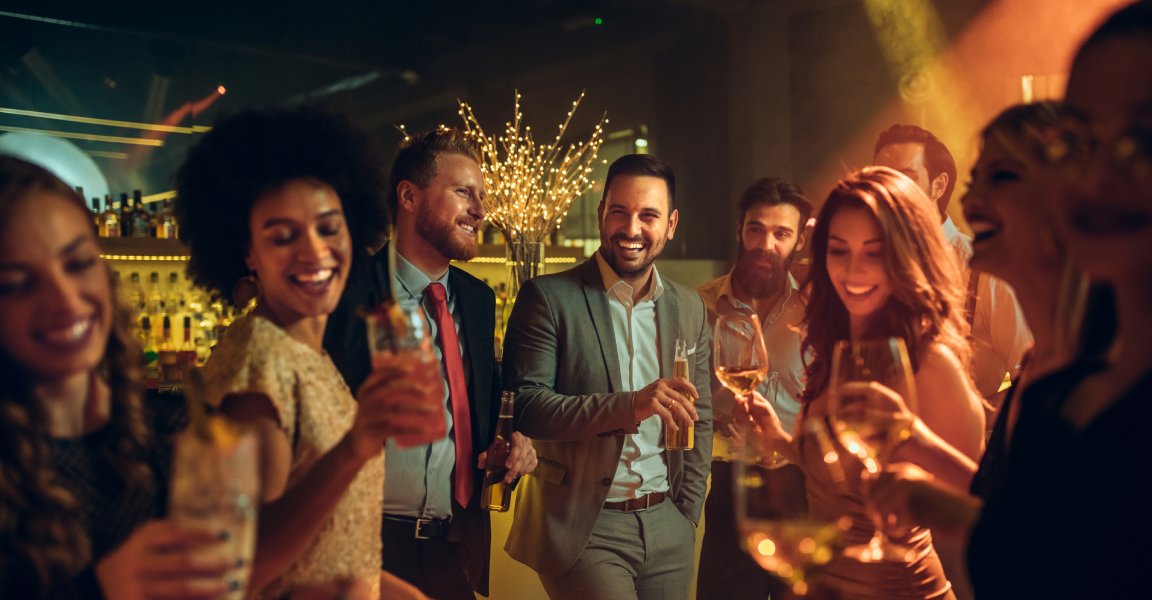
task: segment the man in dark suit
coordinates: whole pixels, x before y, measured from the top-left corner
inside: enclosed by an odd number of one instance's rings
[[[482,221],[484,186],[477,145],[454,129],[439,129],[407,137],[392,168],[389,204],[396,228],[391,244],[363,261],[352,275],[339,307],[329,320],[324,346],[354,390],[371,370],[364,322],[356,313],[358,308],[392,297],[404,307],[424,309],[437,342],[436,350],[445,374],[445,416],[449,425],[449,436],[434,443],[403,449],[390,440],[386,448],[383,567],[435,598],[472,600],[474,590],[487,596],[490,555],[490,525],[487,513],[479,506],[487,448],[494,439],[499,406],[500,378],[494,354],[495,298],[489,286],[450,264],[450,260],[469,260],[477,254],[476,233]],[[536,458],[530,439],[515,432],[507,462],[509,482],[535,468]],[[396,270],[389,272],[390,254]]]
[[[615,161],[609,169],[599,210],[601,245],[594,258],[571,270],[530,280],[518,294],[505,338],[505,387],[517,390],[516,421],[520,430],[536,438],[541,467],[521,484],[507,549],[512,557],[537,571],[549,597],[584,600],[624,598],[686,599],[692,574],[695,531],[703,505],[711,451],[711,407],[709,381],[710,332],[702,299],[694,290],[661,278],[652,263],[676,231],[678,215],[673,204],[674,176],[669,167],[651,155],[629,155]],[[685,429],[695,421],[694,449],[666,450],[663,442],[666,425]],[[690,380],[673,376],[675,339],[686,340]]]

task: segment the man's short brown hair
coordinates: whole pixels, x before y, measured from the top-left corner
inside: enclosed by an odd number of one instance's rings
[[[390,188],[388,196],[388,207],[394,222],[398,205],[397,187],[401,181],[410,181],[421,187],[426,186],[436,174],[436,159],[441,154],[458,154],[470,157],[479,163],[481,159],[481,150],[479,142],[473,136],[454,128],[440,127],[435,129],[408,135],[400,146],[400,150],[392,166],[390,178]]]

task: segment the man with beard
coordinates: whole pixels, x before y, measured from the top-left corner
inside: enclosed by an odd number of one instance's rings
[[[494,439],[499,407],[500,378],[494,354],[495,294],[485,283],[449,264],[451,260],[470,261],[478,252],[476,233],[484,217],[484,185],[477,144],[455,129],[442,128],[408,137],[402,145],[391,171],[389,205],[395,226],[394,239],[372,257],[360,256],[337,311],[330,317],[324,345],[353,390],[371,370],[364,322],[356,310],[392,298],[407,309],[423,309],[437,343],[436,351],[445,375],[445,414],[450,431],[447,437],[431,444],[401,449],[390,439],[385,451],[386,469],[383,530],[383,568],[409,582],[432,598],[473,600],[473,589],[487,596],[490,555],[490,524],[487,512],[479,506],[487,448]],[[507,461],[508,481],[534,470],[536,460],[530,439],[516,431]],[[393,256],[395,272],[389,272],[389,255]]]
[[[785,429],[793,432],[804,387],[804,363],[801,350],[802,331],[798,328],[804,316],[804,299],[789,268],[797,252],[803,248],[805,227],[814,209],[799,187],[781,179],[768,177],[757,180],[738,198],[738,259],[731,271],[701,286],[699,291],[708,307],[710,323],[723,314],[752,313],[759,317],[775,383],[771,376],[757,389],[773,406]],[[778,593],[785,595],[788,587],[767,573],[742,551],[733,515],[732,472],[724,452],[728,442],[735,434],[732,419],[735,396],[712,376],[711,383],[717,434],[712,468],[712,482],[706,506],[706,523],[697,582],[697,598],[765,598]],[[802,474],[798,467],[787,465],[768,472],[773,492],[781,499],[778,506],[801,513],[806,505]]]
[[[550,598],[582,600],[616,598],[686,598],[692,574],[695,533],[705,493],[711,445],[711,403],[708,385],[697,387],[684,378],[673,377],[675,339],[686,340],[691,381],[704,382],[709,377],[710,332],[703,303],[696,291],[662,278],[653,264],[675,232],[679,216],[674,205],[675,180],[672,169],[654,156],[637,154],[621,157],[610,166],[598,210],[601,244],[593,258],[566,272],[531,279],[519,292],[508,326],[504,354],[506,388],[517,389],[516,423],[536,440],[541,467],[521,484],[515,518],[506,547],[512,557],[536,570]],[[666,427],[684,428],[696,421],[693,450],[665,450],[661,442]]]

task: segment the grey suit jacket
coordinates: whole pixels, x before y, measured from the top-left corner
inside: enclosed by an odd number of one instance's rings
[[[558,575],[570,569],[585,546],[609,491],[624,444],[624,435],[639,431],[633,415],[633,392],[622,391],[608,297],[595,259],[570,270],[528,281],[518,294],[507,329],[504,358],[505,389],[517,389],[516,428],[533,439],[541,462],[535,472],[520,482],[515,517],[505,549],[513,558],[544,574]],[[704,499],[711,454],[712,417],[709,381],[711,335],[702,298],[692,289],[664,279],[665,291],[655,303],[661,376],[672,376],[674,338],[688,339],[692,382],[698,382],[699,397],[696,403],[699,419],[695,426],[695,449],[687,451],[664,451],[671,496],[678,509],[693,523],[698,523]]]

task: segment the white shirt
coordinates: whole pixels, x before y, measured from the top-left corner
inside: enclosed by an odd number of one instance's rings
[[[970,373],[977,389],[983,397],[990,398],[998,392],[1006,376],[1010,378],[1017,374],[1025,351],[1031,346],[1033,339],[1011,287],[1003,281],[984,273],[978,273],[975,308],[972,323],[972,361]],[[972,255],[972,239],[958,231],[951,219],[947,217],[942,226],[947,241],[955,248],[965,267],[963,282],[967,293],[970,271],[966,268]]]
[[[622,391],[637,391],[661,377],[659,344],[671,344],[674,340],[658,340],[655,303],[665,290],[657,271],[653,268],[649,291],[633,303],[633,288],[619,277],[598,252],[595,256],[606,290],[612,327],[614,331]],[[663,422],[657,414],[640,422],[638,433],[626,435],[614,478],[606,501],[617,502],[643,496],[650,493],[668,491],[667,467],[664,461],[661,443],[664,427]]]

